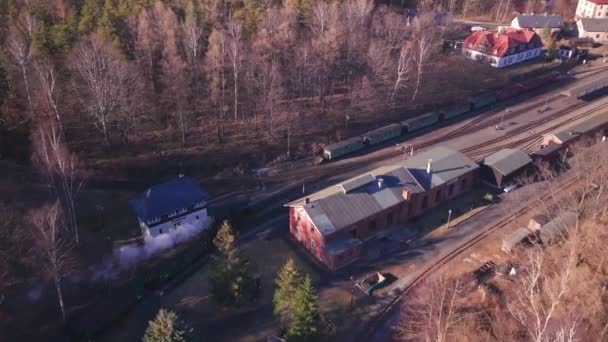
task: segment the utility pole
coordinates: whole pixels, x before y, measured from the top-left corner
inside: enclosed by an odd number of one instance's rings
[[[287,157],[290,158],[290,145],[291,127],[291,123],[288,124],[287,133]]]
[[[451,218],[452,211],[450,208],[448,211],[448,218],[446,228],[446,230],[449,230],[449,226]]]

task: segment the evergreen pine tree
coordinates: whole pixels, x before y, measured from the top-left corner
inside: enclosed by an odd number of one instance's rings
[[[114,0],[105,0],[101,17],[98,23],[103,33],[107,38],[112,40],[117,37],[116,29],[118,17],[118,11]]]
[[[150,321],[148,326],[142,339],[143,342],[181,342],[185,341],[184,337],[184,331],[180,329],[177,315],[172,311],[161,309],[157,314],[154,320]]]
[[[83,34],[87,34],[95,30],[98,24],[98,20],[102,12],[100,6],[99,0],[85,0],[80,16],[80,19],[78,25],[78,31]]]
[[[287,333],[288,337],[286,340],[296,342],[306,342],[315,340],[320,336],[319,321],[319,309],[316,300],[316,295],[310,278],[307,274],[301,286],[295,294],[293,313],[293,317],[289,325]]]
[[[217,249],[218,253],[212,257],[209,276],[210,290],[215,300],[222,305],[234,307],[239,307],[247,301],[248,297],[248,292],[252,283],[251,270],[251,266],[248,260],[241,256],[236,244],[236,235],[228,221],[224,221],[213,241]]]
[[[213,240],[214,245],[221,254],[228,256],[235,248],[236,234],[228,220],[224,220],[221,226]]]
[[[283,325],[288,325],[291,320],[294,306],[294,295],[302,284],[302,276],[297,268],[293,259],[289,258],[279,271],[275,280],[276,287],[273,299],[274,309],[274,313]]]

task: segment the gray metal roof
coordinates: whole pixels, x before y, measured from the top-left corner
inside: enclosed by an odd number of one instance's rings
[[[427,190],[441,185],[453,179],[457,178],[480,167],[476,163],[460,152],[441,146],[439,146],[420,153],[406,160],[404,164],[422,187]],[[427,174],[427,164],[431,159],[431,173]]]
[[[562,239],[566,236],[569,230],[574,227],[578,218],[578,214],[574,212],[567,212],[555,218],[540,228],[540,236],[541,240],[545,243],[549,243],[557,240]]]
[[[333,241],[327,244],[325,248],[326,252],[331,255],[338,255],[344,252],[362,244],[362,240],[351,237],[345,237],[340,239]]]
[[[580,20],[583,27],[585,31],[590,32],[608,32],[608,18],[581,18]]]
[[[546,28],[544,27],[553,28],[560,28],[563,23],[563,18],[559,15],[540,15],[520,14],[516,18],[521,28]]]
[[[516,149],[503,149],[485,158],[483,162],[485,166],[486,165],[494,169],[503,175],[506,176],[518,170],[531,163],[532,159],[524,152]]]
[[[567,96],[582,96],[598,90],[608,86],[608,76],[601,76],[603,77],[598,77],[586,82],[576,82],[576,84],[568,89],[561,93]]]
[[[582,134],[585,134],[595,129],[600,126],[608,124],[608,112],[605,112],[598,115],[593,116],[577,122],[562,129],[553,133],[553,135],[563,143],[575,138]]]
[[[502,245],[502,251],[508,252],[514,247],[524,241],[524,240],[533,233],[528,229],[524,228],[520,228],[513,233],[503,238]]]
[[[459,152],[442,147],[438,147],[427,151],[400,163],[381,167],[359,176],[287,204],[285,206],[301,207],[305,210],[322,235],[326,236],[334,233],[345,227],[349,226],[405,201],[402,190],[406,189],[412,193],[419,193],[442,184],[461,175],[470,172],[479,166]],[[426,173],[426,163],[429,158],[433,159],[431,176]],[[310,202],[306,203],[308,197]]]

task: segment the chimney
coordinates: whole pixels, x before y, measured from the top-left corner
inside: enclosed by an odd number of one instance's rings
[[[432,159],[429,159],[428,162],[427,167],[427,171],[426,169],[427,174],[431,174],[432,168]]]
[[[308,204],[310,203],[310,198],[308,197],[305,198],[305,203]]]
[[[384,180],[382,178],[378,178],[377,180],[378,188],[381,189],[382,189]]]
[[[183,173],[179,173],[178,176],[179,178],[183,178],[184,176],[184,174]]]

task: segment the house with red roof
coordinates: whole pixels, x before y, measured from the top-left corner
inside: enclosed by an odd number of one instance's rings
[[[465,39],[462,50],[465,57],[477,61],[487,63],[496,68],[501,68],[517,64],[540,56],[543,48],[543,44],[539,35],[532,31],[511,28],[507,28],[497,32],[484,30],[475,32]]]

